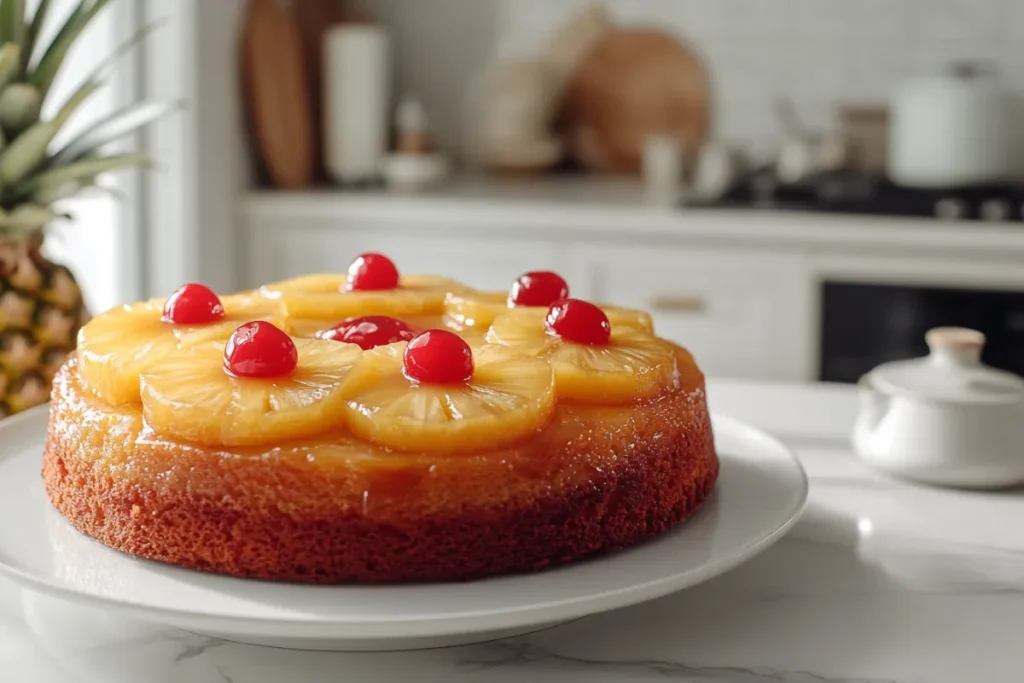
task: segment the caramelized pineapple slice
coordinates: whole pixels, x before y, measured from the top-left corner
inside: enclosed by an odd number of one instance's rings
[[[342,389],[349,372],[363,354],[357,346],[324,340],[301,340],[294,340],[298,359],[294,370],[285,376],[265,378],[235,376],[225,369],[225,343],[207,342],[197,347],[174,350],[148,366],[140,379],[144,418],[159,435],[208,446],[246,446],[278,443],[331,431],[344,425],[344,399]]]
[[[508,445],[541,430],[555,407],[552,370],[546,362],[512,353],[499,347],[479,347],[474,350],[474,367],[471,379],[466,383],[434,384],[410,380],[403,373],[403,354],[407,345],[403,342],[380,347],[364,353],[363,359],[349,376],[347,410],[349,426],[355,434],[378,445],[404,451],[469,452]]]
[[[619,404],[650,397],[677,384],[676,352],[672,345],[636,327],[612,323],[610,337],[605,344],[584,344],[572,342],[550,333],[545,326],[545,311],[529,308],[511,310],[495,319],[485,338],[490,343],[504,346],[526,356],[547,359],[553,366],[557,397],[579,402],[594,404]]]
[[[503,292],[466,292],[449,294],[445,299],[444,314],[444,322],[447,327],[459,332],[478,330],[483,335],[497,318],[513,310],[533,310],[537,314],[543,316],[549,307],[519,306],[512,307],[509,303],[508,294]],[[646,333],[653,334],[653,321],[650,315],[644,311],[605,304],[597,304],[605,313],[614,327],[633,327]]]
[[[78,366],[80,376],[86,386],[99,398],[112,406],[139,402],[139,375],[144,370],[181,346],[190,346],[213,340],[226,340],[239,325],[252,320],[263,319],[276,323],[281,321],[282,315],[279,303],[261,298],[241,295],[221,297],[225,315],[219,322],[203,325],[179,325],[163,321],[164,298],[113,308],[91,320],[79,331],[77,342]]]
[[[467,291],[465,286],[451,279],[436,276],[408,275],[401,277],[399,288],[385,290],[345,291],[347,276],[339,274],[317,274],[292,279],[264,286],[260,291],[264,297],[281,301],[287,315],[292,319],[310,321],[328,321],[333,324],[346,318],[367,315],[385,315],[401,318],[420,316],[439,315],[443,312],[445,296],[449,293]]]

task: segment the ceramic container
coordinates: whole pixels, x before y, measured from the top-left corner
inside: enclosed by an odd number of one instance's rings
[[[955,65],[945,72],[914,79],[904,84],[895,94],[890,122],[888,170],[893,180],[900,185],[925,188],[954,188],[1009,181],[1019,176],[1021,168],[1021,107],[1019,97],[992,72],[975,65]]]
[[[859,457],[873,466],[897,476],[929,484],[973,488],[1007,487],[1024,482],[1024,378],[983,364],[980,359],[985,339],[981,332],[963,328],[935,328],[925,335],[930,351],[927,357],[883,364],[861,378],[861,409],[853,431],[853,446]]]
[[[391,55],[391,41],[388,33],[384,28],[371,24],[339,24],[327,30],[324,41],[323,88],[324,163],[329,174],[340,183],[358,183],[376,180],[379,176],[380,165],[387,151],[389,122]]]

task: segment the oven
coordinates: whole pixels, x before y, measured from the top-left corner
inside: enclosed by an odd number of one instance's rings
[[[982,331],[987,339],[982,358],[987,364],[1024,375],[1024,287],[951,286],[947,284],[882,282],[823,277],[819,288],[818,363],[818,380],[847,383],[855,382],[863,375],[882,362],[922,356],[928,352],[923,338],[928,329],[940,326],[962,326]]]

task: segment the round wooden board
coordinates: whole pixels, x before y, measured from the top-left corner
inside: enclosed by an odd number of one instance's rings
[[[561,129],[567,133],[575,157],[584,167],[599,171],[637,173],[641,170],[644,141],[650,135],[665,135],[676,139],[687,155],[695,155],[709,134],[711,110],[709,81],[704,66],[695,53],[670,34],[648,28],[624,28],[610,31],[591,48],[571,76],[567,85],[559,117]]]

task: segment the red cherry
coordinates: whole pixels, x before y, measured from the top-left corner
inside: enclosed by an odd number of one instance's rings
[[[243,325],[236,329],[226,344],[224,366],[229,373],[240,377],[263,378],[286,376],[294,371],[298,362],[298,353],[294,342],[287,334],[269,322],[255,321]]]
[[[375,315],[350,318],[345,320],[331,328],[317,333],[317,338],[355,344],[366,350],[396,342],[412,340],[417,334],[404,322],[393,317]]]
[[[418,335],[409,342],[404,353],[403,372],[408,379],[419,382],[441,384],[454,384],[468,382],[473,374],[474,366],[472,352],[467,342],[454,333],[446,330],[433,329]]]
[[[204,285],[195,283],[190,283],[178,288],[166,301],[163,311],[163,320],[168,323],[193,325],[214,323],[225,318],[225,311],[221,300],[214,292]]]
[[[569,296],[569,288],[565,280],[556,273],[548,271],[532,271],[522,275],[512,284],[508,299],[509,306],[549,306],[558,300]]]
[[[358,256],[349,267],[345,287],[346,291],[370,291],[389,290],[397,288],[399,284],[399,273],[393,262],[384,255],[377,253],[365,253]]]
[[[598,306],[584,300],[567,298],[557,301],[549,308],[545,322],[548,333],[579,344],[602,345],[609,343],[611,327],[608,317]]]

